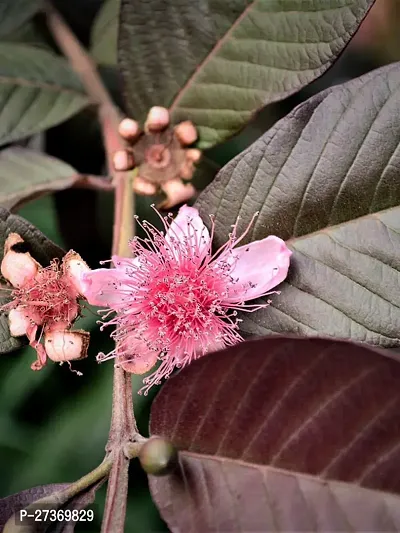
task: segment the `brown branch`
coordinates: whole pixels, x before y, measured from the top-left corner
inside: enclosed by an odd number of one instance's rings
[[[109,94],[103,84],[99,75],[95,64],[90,56],[84,49],[58,12],[50,2],[45,2],[45,10],[47,18],[47,24],[58,46],[68,59],[73,69],[79,77],[93,103],[100,105],[105,105],[110,108],[114,108],[117,122],[119,114]]]
[[[71,188],[85,189],[98,190],[108,192],[114,191],[114,186],[112,182],[109,178],[105,176],[83,175],[77,175],[75,179],[76,179]]]
[[[133,219],[134,207],[132,173],[115,171],[112,160],[113,154],[118,150],[124,150],[127,146],[118,133],[118,126],[122,116],[104,86],[98,73],[95,64],[61,17],[51,4],[47,3],[46,10],[48,25],[56,42],[69,60],[72,67],[80,78],[91,100],[99,106],[99,118],[102,128],[103,138],[109,171],[115,190],[113,243],[113,253],[126,256],[130,253],[127,240],[134,235]],[[123,533],[124,528],[128,483],[128,474],[129,460],[124,454],[124,446],[129,442],[134,441],[138,433],[133,411],[131,377],[121,368],[115,367],[111,424],[108,443],[106,449],[109,455],[114,457],[109,479],[102,528],[102,533]]]

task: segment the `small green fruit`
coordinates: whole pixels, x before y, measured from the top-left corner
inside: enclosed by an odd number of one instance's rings
[[[168,441],[160,437],[152,437],[142,447],[139,454],[139,459],[142,467],[146,473],[157,476],[162,476],[171,472],[177,464],[178,454],[176,448]]]

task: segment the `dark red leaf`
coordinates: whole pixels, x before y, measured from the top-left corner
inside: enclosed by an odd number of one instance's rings
[[[364,489],[400,493],[400,363],[383,352],[342,341],[319,339],[273,337],[244,343],[202,358],[167,381],[152,406],[151,433],[171,440],[180,450],[181,467],[175,474],[161,478],[149,478],[154,499],[172,531],[243,531],[294,530],[381,530],[400,522],[394,515],[396,497]],[[357,519],[350,514],[357,499],[358,503]],[[345,528],[339,518],[342,514],[347,521]]]
[[[48,485],[40,486],[31,488],[4,498],[0,499],[0,531],[2,531],[4,526],[10,517],[15,513],[26,507],[30,504],[37,500],[50,495],[57,491],[65,489],[69,484],[50,484]]]

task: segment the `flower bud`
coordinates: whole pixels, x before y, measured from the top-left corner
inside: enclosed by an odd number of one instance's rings
[[[128,118],[124,118],[119,125],[119,126],[118,130],[121,136],[126,139],[134,139],[139,133],[139,123],[134,120]]]
[[[150,109],[145,124],[145,131],[158,131],[163,129],[167,127],[169,123],[170,118],[169,116],[169,112],[165,107],[155,106]]]
[[[36,275],[39,265],[31,255],[29,252],[22,251],[18,248],[24,246],[24,241],[17,233],[11,233],[6,240],[4,247],[4,257],[0,266],[1,273],[5,279],[11,283],[14,287],[18,288],[22,287],[25,283]]]
[[[17,308],[15,309],[11,309],[8,316],[9,320],[9,324],[10,332],[12,336],[17,337],[22,336],[27,334],[27,329],[30,323],[30,319],[25,309]]]
[[[87,350],[89,342],[89,333],[80,330],[74,331],[66,331],[55,330],[46,333],[44,343],[47,356],[52,360],[56,362],[62,362],[82,359],[87,357]]]
[[[152,437],[142,447],[139,454],[139,460],[144,471],[148,474],[159,476],[165,475],[171,472],[177,464],[178,458],[178,454],[176,449],[172,443],[160,437]]]
[[[89,266],[83,260],[80,255],[73,251],[69,251],[66,255],[63,260],[63,269],[66,277],[75,289],[79,295],[83,295],[83,288],[82,275],[90,270]]]
[[[194,125],[191,121],[184,121],[175,126],[175,133],[180,142],[184,145],[190,145],[194,143],[198,138],[198,134],[196,129]]]

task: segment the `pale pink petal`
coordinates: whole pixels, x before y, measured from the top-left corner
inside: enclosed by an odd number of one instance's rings
[[[155,365],[158,359],[157,353],[153,351],[148,351],[144,355],[143,353],[129,357],[124,356],[118,359],[118,362],[125,371],[131,373],[139,375],[145,374],[147,372]]]
[[[232,279],[232,283],[229,288],[229,296],[223,299],[225,303],[241,302],[257,298],[265,294],[271,289],[279,284],[286,278],[289,266],[291,253],[283,240],[275,236],[270,236],[266,238],[235,249],[228,256],[224,254],[217,262],[225,261],[232,265],[232,269],[230,275]]]
[[[140,375],[149,371],[156,363],[158,359],[158,352],[154,350],[150,350],[145,342],[133,337],[128,337],[117,346],[117,362],[121,365],[124,370],[131,373]],[[118,355],[119,352],[122,355]]]
[[[34,324],[30,324],[27,329],[27,336],[29,340],[29,345],[36,350],[37,354],[37,360],[31,364],[31,369],[35,371],[41,370],[46,364],[47,359],[47,355],[44,346],[40,342],[36,340],[36,335],[38,330],[38,326]]]
[[[176,217],[172,222],[166,233],[165,240],[170,245],[172,250],[176,256],[181,255],[181,249],[175,245],[180,242],[180,246],[196,252],[198,256],[203,257],[209,249],[210,245],[210,237],[208,229],[204,224],[199,214],[197,209],[184,205],[179,211]]]
[[[119,309],[124,306],[129,299],[129,296],[132,291],[132,283],[129,285],[129,279],[124,271],[116,269],[98,269],[82,274],[82,287],[83,295],[88,301],[92,305],[108,307],[115,309]]]
[[[81,280],[83,273],[91,271],[89,267],[79,254],[75,252],[71,251],[66,254],[63,260],[63,271],[65,275],[72,285],[75,290],[76,290],[78,295],[82,293]]]
[[[138,256],[134,258],[128,258],[116,255],[112,255],[112,262],[115,267],[116,270],[118,270],[126,272],[127,267],[128,269],[134,267],[139,268],[141,263],[140,258],[139,256]]]

